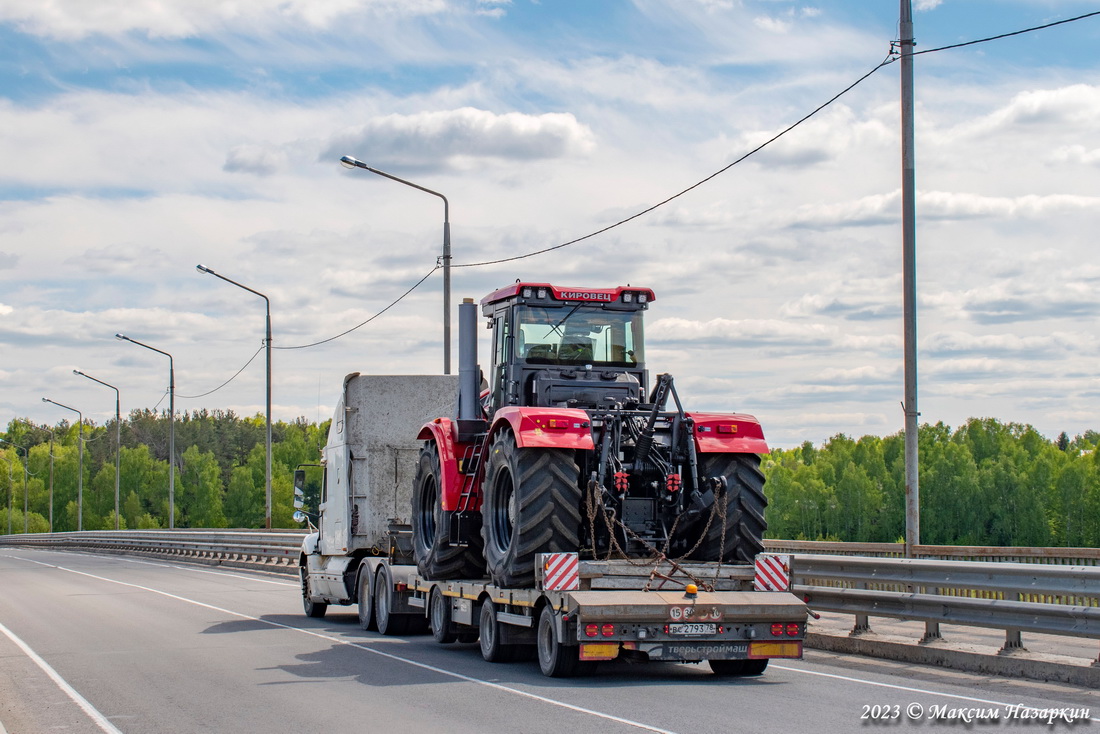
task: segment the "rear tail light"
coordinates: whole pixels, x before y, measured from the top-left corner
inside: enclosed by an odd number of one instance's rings
[[[786,625],[786,634],[789,636],[797,636],[800,632],[800,628],[799,624],[795,623],[790,623]]]
[[[612,637],[615,633],[615,628],[613,624],[604,624],[601,630],[602,635],[605,637]]]
[[[784,633],[784,625],[781,623],[773,623],[771,626],[771,634],[774,636],[782,636]]]
[[[587,624],[585,627],[585,633],[587,637],[597,637],[599,633],[599,626],[595,624]]]

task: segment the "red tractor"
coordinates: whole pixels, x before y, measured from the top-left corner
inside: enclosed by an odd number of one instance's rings
[[[543,283],[516,283],[484,297],[481,304],[493,335],[488,386],[477,365],[476,306],[469,298],[460,308],[459,406],[457,419],[438,418],[424,426],[418,437],[423,440],[412,499],[413,550],[420,575],[429,579],[489,578],[502,587],[531,587],[538,554],[568,551],[589,559],[662,557],[750,564],[763,545],[765,500],[759,455],[768,451],[759,422],[750,415],[686,412],[667,373],[658,375],[651,389],[645,361],[642,315],[656,298],[650,289],[627,286],[609,289],[562,288]]]

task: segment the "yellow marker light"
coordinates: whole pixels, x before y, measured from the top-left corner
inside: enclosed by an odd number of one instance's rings
[[[685,598],[695,598],[698,593],[698,588],[696,584],[689,583],[685,587]]]

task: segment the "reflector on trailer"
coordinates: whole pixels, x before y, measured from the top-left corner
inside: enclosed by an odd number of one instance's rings
[[[583,661],[598,660],[610,660],[614,659],[618,656],[619,648],[618,643],[582,643],[580,646],[579,659]]]
[[[802,642],[749,642],[749,658],[797,658],[802,656]]]

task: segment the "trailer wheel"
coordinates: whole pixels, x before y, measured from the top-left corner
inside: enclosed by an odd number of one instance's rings
[[[563,645],[558,634],[555,612],[550,605],[545,605],[540,614],[537,631],[537,651],[540,668],[544,675],[555,678],[565,678],[574,676],[577,672],[579,661],[579,649],[576,645],[571,647]]]
[[[441,592],[438,587],[432,587],[429,598],[429,616],[430,628],[434,639],[441,644],[449,644],[457,641],[457,634],[451,630],[452,612],[449,600]]]
[[[506,587],[531,586],[534,582],[535,554],[553,552],[573,552],[579,549],[581,520],[581,492],[578,485],[578,469],[572,451],[546,448],[518,448],[514,437],[509,431],[502,431],[494,438],[486,467],[482,508],[484,551],[487,568],[494,583]]]
[[[307,617],[314,618],[323,618],[327,612],[328,604],[324,602],[312,601],[309,585],[308,570],[306,565],[300,565],[300,573],[302,590],[303,604],[304,611]]]
[[[688,558],[699,561],[726,561],[740,563],[752,563],[758,553],[763,550],[763,538],[767,526],[764,515],[767,502],[764,492],[765,478],[760,469],[760,457],[754,454],[720,453],[701,455],[699,471],[702,477],[726,476],[727,484],[725,498],[725,529],[723,545],[723,529],[719,514],[715,514],[702,542]],[[703,516],[680,534],[689,549],[699,540],[698,536],[710,516],[714,497],[710,495],[712,504],[704,509]]]
[[[757,676],[763,674],[768,665],[769,659],[753,659],[749,660],[707,660],[713,672],[716,676],[726,677],[734,677]]]
[[[369,565],[365,561],[361,564],[358,574],[358,617],[361,628],[365,630],[376,630],[374,610],[374,602],[372,592],[371,573]]]
[[[481,578],[484,574],[484,563],[479,537],[475,536],[469,546],[450,546],[448,520],[442,508],[441,493],[441,472],[438,448],[433,442],[429,442],[421,449],[413,488],[411,520],[413,531],[414,555],[419,573],[427,579]]]
[[[494,604],[487,600],[482,604],[479,620],[480,635],[479,639],[482,656],[487,662],[500,663],[511,662],[516,658],[518,650],[515,644],[504,644],[501,640],[500,622],[496,618],[496,610]]]
[[[383,563],[376,574],[373,592],[375,604],[375,610],[374,615],[378,631],[383,635],[392,636],[404,634],[408,631],[409,615],[399,615],[391,613],[393,586],[388,569]]]

